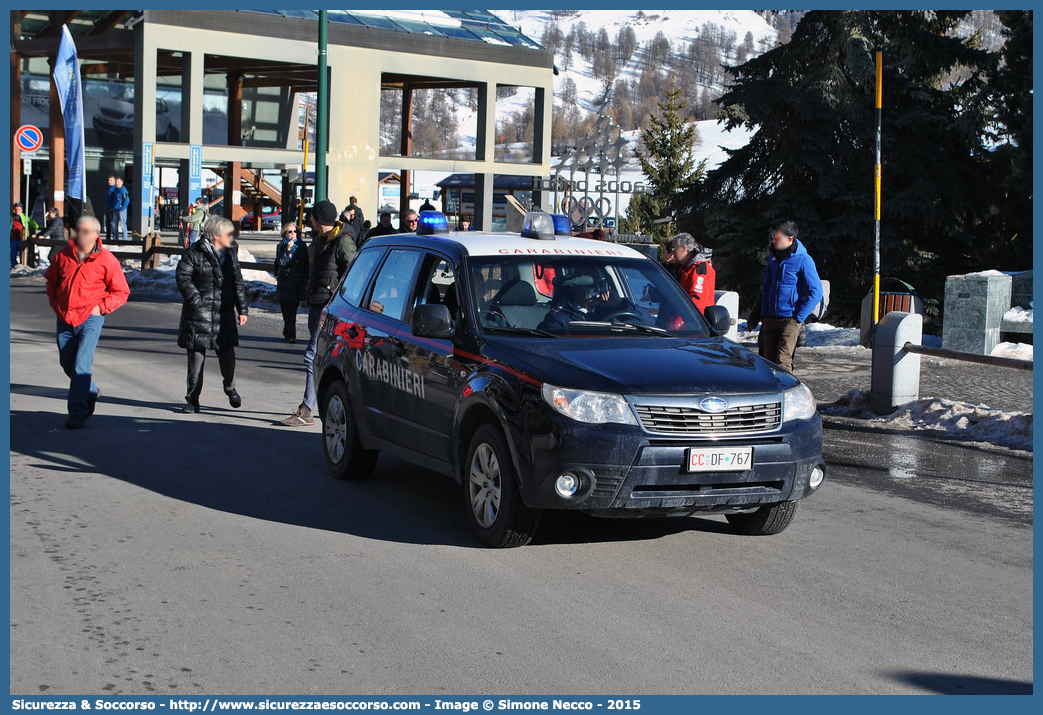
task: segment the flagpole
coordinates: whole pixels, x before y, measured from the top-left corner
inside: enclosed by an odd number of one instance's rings
[[[876,91],[875,95],[876,109],[875,155],[874,198],[874,282],[873,305],[873,320],[875,326],[879,321],[880,299],[881,248],[880,228],[881,224],[881,179],[882,175],[881,154],[882,110],[882,52],[876,52]]]

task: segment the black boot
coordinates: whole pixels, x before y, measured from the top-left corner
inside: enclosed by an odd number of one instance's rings
[[[225,392],[228,397],[231,408],[240,408],[242,403],[241,397],[235,388],[231,388],[225,388]]]

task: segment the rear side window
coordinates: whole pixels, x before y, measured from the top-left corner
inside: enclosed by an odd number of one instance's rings
[[[374,268],[383,252],[380,248],[361,251],[352,263],[341,287],[341,296],[346,302],[355,307],[359,306]]]
[[[374,285],[368,309],[396,320],[402,320],[412,291],[415,275],[423,255],[420,251],[400,249],[391,251],[381,268]]]

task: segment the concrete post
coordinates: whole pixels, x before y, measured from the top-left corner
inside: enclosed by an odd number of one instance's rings
[[[905,352],[904,346],[907,342],[919,345],[922,341],[923,315],[895,311],[887,313],[880,321],[875,332],[872,359],[870,407],[877,414],[890,414],[898,407],[919,399],[920,355]]]
[[[145,182],[144,169],[143,143],[148,142],[154,143],[156,139],[156,104],[157,48],[153,40],[155,35],[149,36],[149,22],[140,22],[135,27],[134,117],[133,174],[132,186],[128,187],[131,199],[128,215],[129,229],[144,236],[148,228],[147,216],[150,206],[142,206],[142,188]]]
[[[1000,341],[1002,317],[1011,307],[1011,276],[996,272],[951,276],[946,278],[943,314],[943,348],[988,355]]]
[[[725,336],[729,339],[738,342],[737,320],[739,305],[739,296],[737,292],[731,291],[715,291],[715,304],[727,308],[730,316],[730,326],[728,331]]]
[[[477,230],[486,231],[492,231],[492,219],[494,175],[490,173],[480,173],[475,175],[474,204],[475,208],[474,223]]]
[[[189,52],[185,51],[182,58],[181,125],[180,138],[182,142],[187,142],[191,145],[201,145],[203,141],[203,112],[204,53],[200,51]],[[190,203],[190,161],[186,159],[179,160],[178,186],[179,216],[186,214]]]

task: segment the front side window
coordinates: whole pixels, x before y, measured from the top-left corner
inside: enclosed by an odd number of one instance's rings
[[[457,322],[460,318],[460,307],[458,291],[457,278],[452,266],[443,257],[430,253],[424,263],[424,268],[418,286],[416,305],[433,304],[441,304],[446,306],[452,319]]]
[[[598,256],[541,256],[473,256],[469,262],[472,283],[477,287],[475,298],[479,325],[489,332],[512,332],[517,334],[607,337],[638,334],[689,337],[708,337],[709,331],[706,322],[674,280],[655,262],[641,258]]]
[[[341,295],[346,302],[355,307],[359,307],[374,268],[383,253],[383,249],[377,249],[362,250],[356,257],[352,263],[341,287]]]
[[[415,275],[423,254],[417,250],[397,249],[390,252],[376,279],[367,309],[398,320],[403,320]]]

